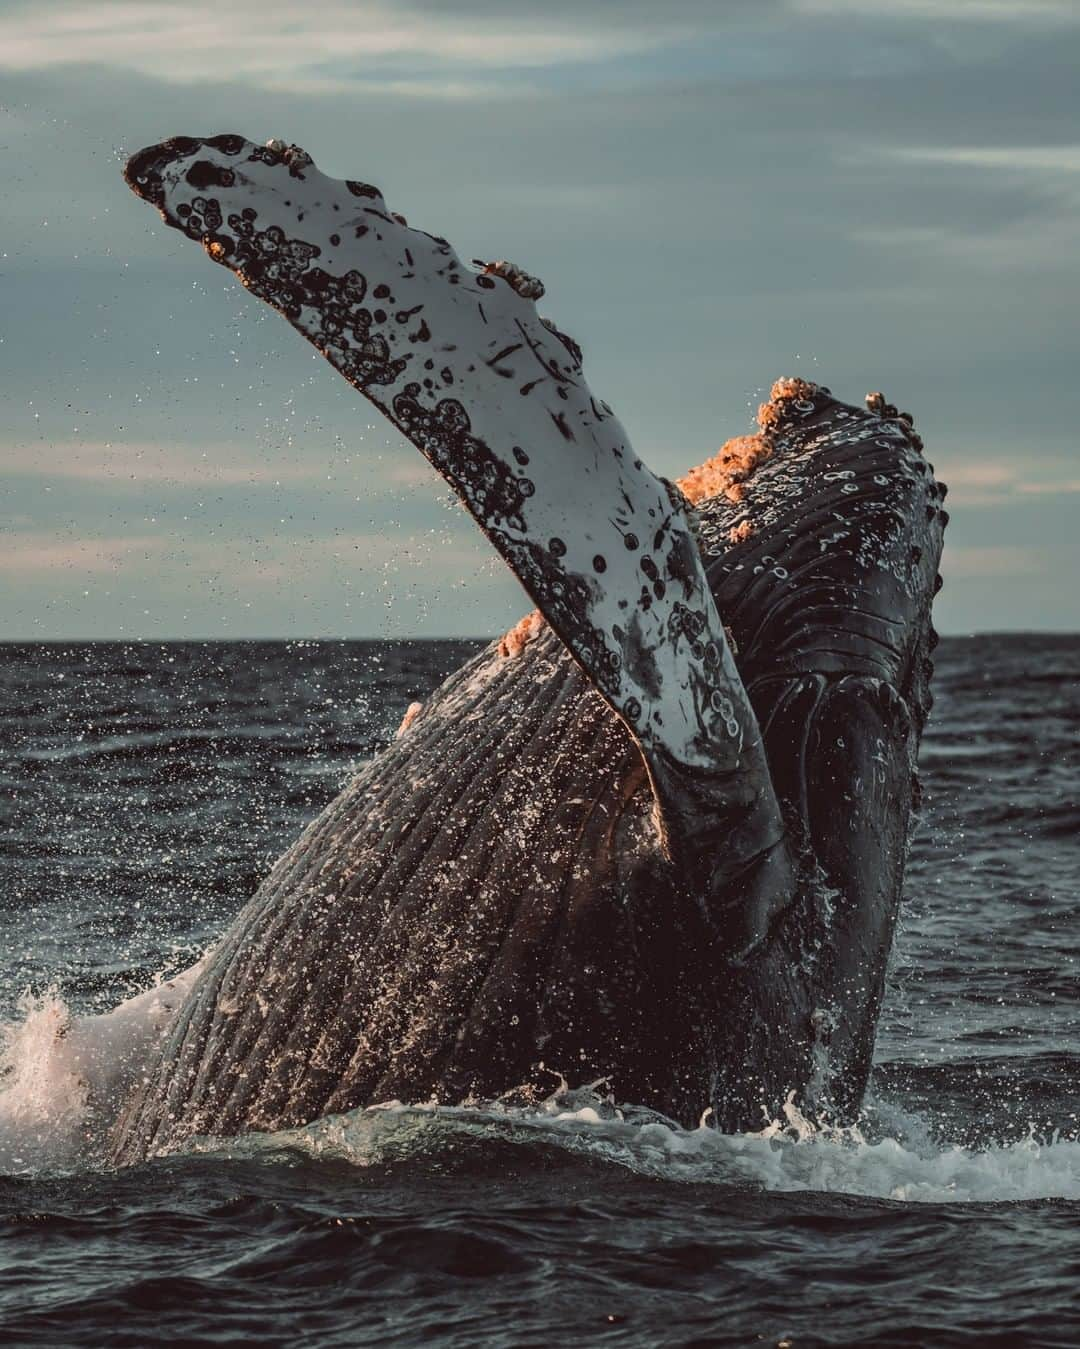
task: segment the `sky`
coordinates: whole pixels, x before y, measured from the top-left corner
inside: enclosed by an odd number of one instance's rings
[[[301,143],[328,174],[374,182],[410,223],[451,238],[462,257],[510,258],[546,282],[541,309],[582,343],[590,386],[615,408],[644,459],[674,477],[743,431],[777,376],[804,375],[856,403],[871,389],[912,413],[948,494],[951,520],[935,617],[940,630],[1080,629],[1080,472],[1075,405],[1080,393],[1080,0],[499,0],[394,0],[336,3],[0,1],[0,635],[7,639],[482,636],[503,630],[532,605],[434,471],[297,334],[128,192],[119,173],[126,154],[171,135],[229,132]]]

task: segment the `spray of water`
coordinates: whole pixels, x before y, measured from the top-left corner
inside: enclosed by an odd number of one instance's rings
[[[1029,1134],[1019,1141],[968,1148],[935,1139],[924,1121],[887,1102],[875,1102],[872,1127],[834,1127],[811,1122],[790,1099],[780,1117],[755,1132],[728,1136],[709,1126],[707,1116],[696,1129],[685,1129],[650,1110],[615,1105],[600,1083],[570,1091],[564,1082],[545,1102],[526,1106],[499,1101],[460,1107],[392,1103],[319,1120],[301,1129],[225,1140],[195,1139],[188,1150],[206,1155],[266,1159],[298,1154],[364,1167],[394,1159],[435,1156],[475,1140],[502,1139],[525,1148],[548,1145],[657,1179],[782,1192],[833,1192],[906,1202],[1012,1202],[1053,1198],[1080,1199],[1080,1138]],[[17,1019],[0,1028],[0,1172],[22,1174],[101,1165],[103,1141],[121,1100],[145,1066],[176,1005],[199,970],[154,987],[101,1017],[74,1018],[56,991],[22,999]]]
[[[69,1168],[90,1163],[99,1155],[103,1138],[113,1120],[119,1104],[149,1060],[152,1051],[201,968],[201,964],[122,1003],[105,1015],[75,1018],[55,988],[38,995],[27,992],[19,999],[17,1019],[0,1024],[0,1173],[15,1174]]]

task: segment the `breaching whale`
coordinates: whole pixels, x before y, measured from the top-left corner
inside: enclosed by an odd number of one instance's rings
[[[916,754],[930,699],[931,610],[947,514],[911,419],[875,393],[858,409],[805,380],[779,380],[758,425],[675,485],[648,470],[609,407],[587,387],[577,344],[536,311],[542,285],[511,263],[464,265],[445,239],[408,226],[369,184],[326,178],[299,147],[224,136],[173,139],[135,154],[124,171],[131,188],[284,316],[441,471],[539,608],[448,679],[282,857],[202,966],[114,1128],[113,1157],[123,1163],[178,1147],[193,1135],[276,1129],[391,1099],[456,1103],[603,1079],[614,1096],[693,1124],[705,1113],[729,1131],[757,1127],[793,1096],[807,1110],[849,1120],[858,1110],[867,1079],[917,791]]]

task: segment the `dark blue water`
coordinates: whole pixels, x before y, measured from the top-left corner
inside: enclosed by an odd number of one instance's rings
[[[1080,1341],[1080,637],[989,636],[941,643],[935,709],[924,745],[925,816],[910,860],[905,913],[880,1032],[873,1090],[858,1130],[814,1133],[796,1115],[740,1138],[673,1128],[580,1091],[529,1111],[393,1109],[354,1113],[293,1133],[214,1143],[117,1174],[95,1160],[106,1111],[87,1100],[56,1031],[72,1017],[99,1012],[193,962],[234,914],[275,857],[420,698],[475,647],[467,643],[110,644],[0,647],[1,1015],[7,1020],[0,1094],[0,1344],[294,1344],[814,1344],[1075,1345]]]

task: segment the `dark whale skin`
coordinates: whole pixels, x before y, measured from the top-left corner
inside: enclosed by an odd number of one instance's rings
[[[708,1111],[725,1131],[759,1128],[792,1095],[806,1111],[845,1121],[857,1115],[867,1079],[917,791],[916,755],[930,700],[931,610],[946,519],[939,487],[908,421],[882,405],[871,413],[836,402],[825,389],[803,386],[801,397],[776,401],[774,454],[746,482],[739,502],[720,495],[699,505],[701,543],[716,604],[734,639],[737,665],[760,724],[788,835],[799,856],[799,886],[760,944],[739,959],[716,936],[724,914],[705,913],[661,848],[640,748],[549,628],[508,658],[494,644],[445,682],[400,737],[369,763],[277,864],[212,954],[115,1129],[113,1158],[121,1164],[180,1147],[191,1137],[299,1126],[322,1115],[395,1099],[455,1103],[527,1088],[545,1095],[561,1076],[575,1085],[605,1078],[615,1099],[647,1105],[692,1126]],[[717,855],[732,844],[718,831]]]

